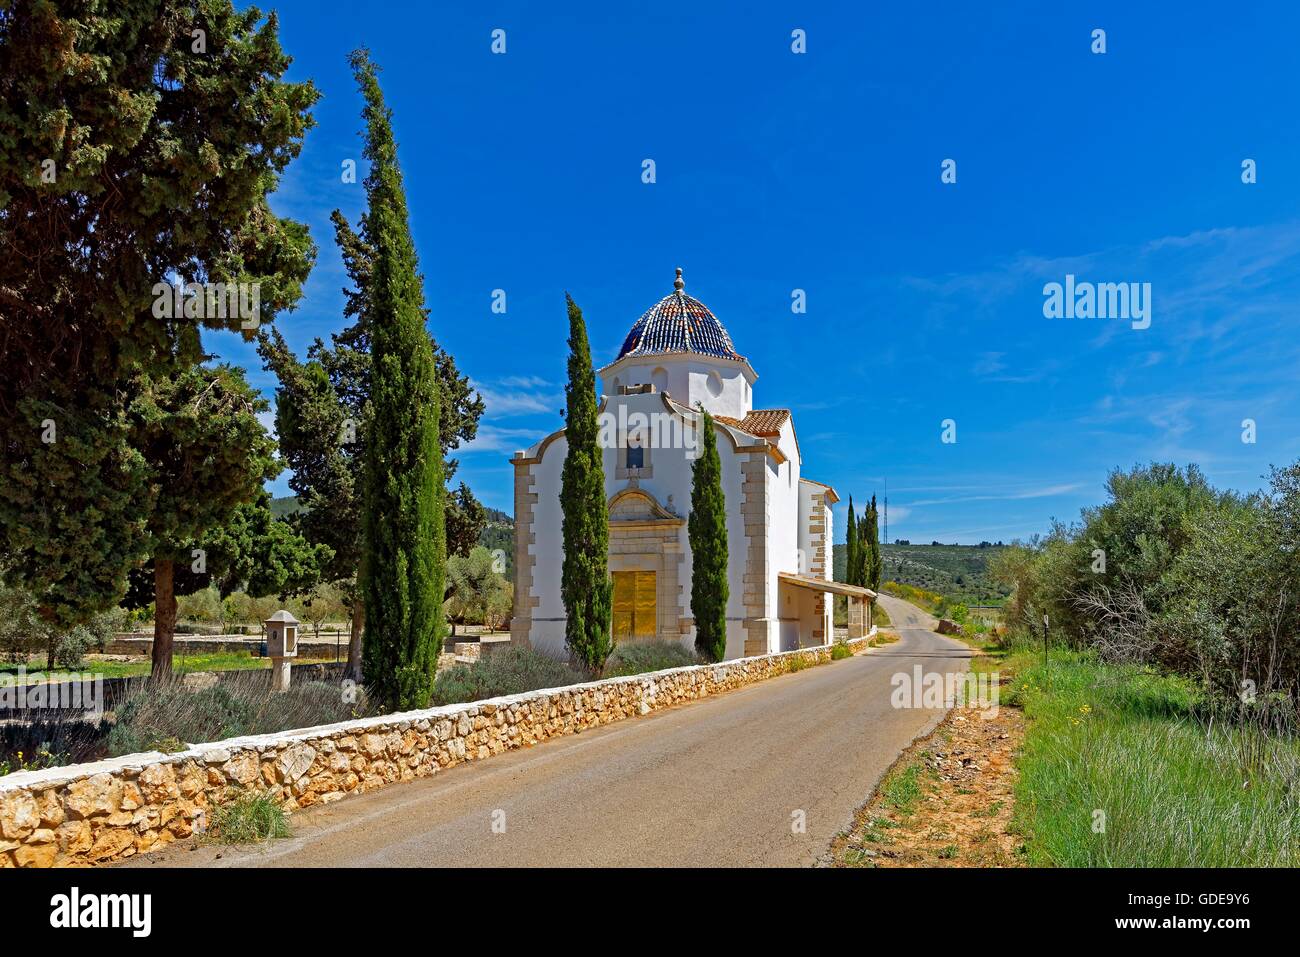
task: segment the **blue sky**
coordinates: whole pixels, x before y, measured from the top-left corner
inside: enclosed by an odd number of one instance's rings
[[[509,455],[558,427],[566,346],[565,290],[584,308],[597,365],[610,362],[631,324],[671,287],[674,267],[684,267],[687,290],[712,308],[757,371],[756,405],[793,409],[807,475],[859,500],[890,485],[890,538],[971,542],[1025,537],[1100,501],[1108,470],[1154,459],[1198,463],[1218,486],[1258,489],[1269,466],[1300,459],[1300,130],[1294,45],[1300,14],[1294,4],[1147,4],[935,3],[895,10],[861,3],[445,4],[277,2],[293,79],[312,78],[324,94],[304,149],[272,201],[278,212],[308,222],[321,251],[303,303],[277,323],[297,351],[341,327],[343,272],[327,217],[336,206],[354,219],[365,204],[361,185],[341,182],[341,162],[359,158],[360,103],[345,58],[360,43],[372,48],[394,119],[434,334],[488,399],[478,441],[460,453],[461,475],[487,505],[512,510]],[[1141,331],[1120,320],[1044,318],[1042,287],[1070,273],[1085,281],[1151,283],[1152,324]],[[276,382],[236,336],[211,336],[208,347],[243,366],[269,396]],[[791,290],[806,290],[807,314],[791,313]],[[490,52],[493,29],[506,30],[506,55]],[[1256,160],[1258,182],[1243,185],[1241,162]],[[806,30],[807,53],[791,53],[793,29]],[[1090,52],[1094,28],[1106,30],[1106,54]],[[490,311],[495,288],[507,291],[506,315]],[[943,160],[957,161],[957,183],[941,183]],[[956,421],[956,443],[941,442],[942,420]],[[657,182],[640,182],[645,158],[656,161]],[[1256,420],[1257,441],[1242,443],[1245,418]]]

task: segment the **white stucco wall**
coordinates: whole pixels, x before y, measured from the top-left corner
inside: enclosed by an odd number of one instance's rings
[[[798,545],[801,559],[799,570],[800,574],[814,574],[813,565],[816,559],[814,552],[815,546],[809,530],[811,513],[814,509],[813,496],[818,489],[806,483],[800,483],[799,492]]]
[[[769,607],[775,621],[769,651],[789,650],[797,647],[802,612],[799,595],[789,595],[790,589],[781,587],[777,575],[782,572],[798,573],[800,569],[799,552],[800,497],[799,464],[797,457],[789,454],[783,463],[769,457],[766,471],[769,493],[769,522],[767,546],[770,573],[767,583]],[[781,445],[792,450],[793,444],[783,430]]]
[[[565,614],[560,589],[563,554],[562,516],[559,497],[563,461],[567,453],[567,441],[562,434],[541,451],[541,461],[530,466],[534,473],[537,501],[533,509],[534,543],[528,547],[533,563],[531,594],[540,600],[532,612],[531,642],[539,649],[561,654],[564,648]],[[636,422],[638,412],[651,421],[652,444],[647,450],[648,473],[638,476],[638,486],[666,507],[670,507],[683,517],[689,516],[693,461],[684,445],[699,448],[693,415],[687,425],[679,414],[675,416],[677,427],[662,427],[667,414],[662,394],[608,397],[603,412],[613,422]],[[742,494],[740,460],[724,427],[718,426],[717,444],[728,511],[729,586],[727,659],[744,655],[744,577],[748,546],[740,504]],[[680,568],[679,617],[690,618],[690,586],[692,566],[687,530],[684,524],[677,535],[684,556]],[[606,500],[630,485],[627,479],[616,478],[618,448],[607,448],[603,458]],[[679,438],[678,447],[654,447],[653,442],[676,434]],[[694,631],[679,637],[684,645],[694,648]],[[528,451],[529,457],[537,455],[543,442]]]
[[[794,438],[792,419],[787,419],[782,427],[778,447],[785,456],[785,461],[779,464],[769,457],[769,471],[772,479],[770,492],[771,524],[769,535],[770,559],[774,572],[800,572],[799,553],[800,541],[800,498],[801,490],[800,475],[801,467]]]
[[[711,414],[742,418],[753,408],[753,386],[756,376],[746,362],[706,359],[693,354],[668,354],[645,357],[629,357],[600,370],[601,388],[603,396],[617,398],[620,386],[652,384],[661,392],[666,392],[678,403],[690,409],[702,404]]]

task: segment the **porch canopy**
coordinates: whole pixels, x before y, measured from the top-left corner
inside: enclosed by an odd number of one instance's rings
[[[797,573],[781,572],[777,574],[779,582],[800,588],[838,595],[845,595],[848,600],[848,638],[857,638],[865,636],[871,627],[870,607],[877,598],[877,593],[868,588]],[[864,616],[864,604],[867,610]]]

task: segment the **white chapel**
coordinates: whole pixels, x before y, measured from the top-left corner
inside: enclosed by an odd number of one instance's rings
[[[802,476],[803,462],[790,409],[753,407],[756,373],[709,308],[685,292],[680,268],[671,293],[652,306],[632,326],[615,360],[599,370],[601,439],[609,517],[609,567],[614,583],[613,633],[616,643],[654,637],[695,645],[690,604],[692,561],[687,532],[693,462],[700,446],[701,405],[714,419],[728,514],[729,593],[726,655],[727,659],[829,643],[833,636],[831,593],[852,595],[850,634],[861,633],[858,599],[875,597],[865,590],[832,582],[832,505],[839,499],[832,487]],[[567,447],[563,428],[510,459],[515,469],[515,592],[511,641],[558,653],[564,651],[565,615],[560,588],[563,548],[559,491]]]

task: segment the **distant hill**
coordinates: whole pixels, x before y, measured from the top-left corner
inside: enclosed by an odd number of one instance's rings
[[[942,594],[953,600],[968,604],[989,605],[1003,603],[1010,591],[995,584],[988,578],[987,567],[988,560],[1006,546],[999,544],[984,543],[980,545],[908,544],[885,544],[881,546],[884,565],[884,578]],[[834,578],[843,580],[846,546],[837,544],[834,548]]]
[[[292,495],[271,499],[271,510],[273,517],[278,519],[287,517],[304,509],[297,497]]]
[[[500,550],[504,553],[505,565],[504,573],[509,581],[513,579],[514,525],[513,517],[497,509],[487,508],[487,522],[479,538],[479,543],[490,550]]]

